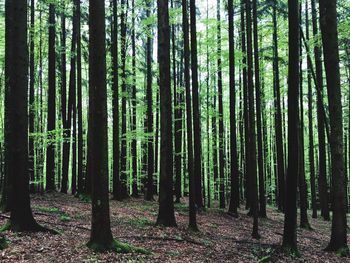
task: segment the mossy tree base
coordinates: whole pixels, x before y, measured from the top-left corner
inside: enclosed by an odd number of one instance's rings
[[[306,222],[301,224],[300,223],[300,228],[307,230],[313,230],[313,229],[310,224],[311,223]]]
[[[0,237],[0,250],[2,250],[8,247],[8,243],[5,237],[1,236]]]
[[[348,247],[346,246],[340,246],[342,247],[336,246],[331,243],[324,249],[324,251],[329,252],[334,252],[340,257],[348,257],[350,256],[350,252]]]
[[[121,242],[117,240],[113,240],[111,243],[107,244],[100,244],[92,241],[88,241],[87,246],[94,251],[100,253],[108,251],[110,251],[118,253],[136,253],[145,254],[147,255],[152,253],[150,251],[143,248],[136,247],[126,243]]]

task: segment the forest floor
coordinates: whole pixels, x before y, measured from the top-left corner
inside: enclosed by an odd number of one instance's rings
[[[8,241],[8,247],[0,252],[0,262],[92,262],[350,262],[350,258],[341,258],[335,254],[326,253],[322,251],[329,241],[330,231],[330,222],[309,218],[314,231],[298,229],[298,240],[300,256],[296,257],[282,253],[280,249],[283,230],[283,215],[272,208],[268,208],[268,219],[259,220],[260,241],[251,238],[252,219],[246,215],[246,210],[240,210],[239,219],[230,217],[223,210],[212,208],[200,213],[197,218],[200,232],[196,233],[187,231],[188,209],[186,204],[176,204],[176,219],[178,224],[178,228],[163,228],[154,226],[158,209],[157,202],[147,202],[140,198],[136,199],[132,198],[124,202],[110,201],[112,231],[115,239],[149,250],[151,254],[140,254],[94,253],[86,247],[86,243],[89,239],[90,230],[91,208],[90,204],[68,195],[56,193],[42,196],[38,195],[32,196],[32,206],[35,217],[40,224],[58,230],[60,234],[55,235],[44,233],[20,233],[4,232],[5,237]],[[0,224],[6,224],[6,215],[0,214]]]

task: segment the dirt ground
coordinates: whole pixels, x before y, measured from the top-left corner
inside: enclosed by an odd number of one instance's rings
[[[200,232],[196,233],[187,231],[188,215],[188,210],[185,202],[176,205],[176,219],[178,224],[178,228],[162,228],[154,226],[158,210],[157,202],[146,202],[141,198],[137,199],[133,198],[123,202],[110,201],[111,221],[112,231],[115,239],[149,250],[151,254],[139,254],[95,253],[86,247],[90,231],[91,208],[90,204],[68,195],[55,193],[43,196],[37,195],[32,196],[32,206],[35,217],[40,224],[58,230],[60,234],[56,235],[44,233],[26,233],[22,234],[9,232],[4,233],[9,246],[0,252],[0,262],[33,262],[37,263],[62,262],[205,262],[350,262],[350,258],[341,258],[335,254],[326,253],[322,251],[329,241],[330,231],[330,222],[325,222],[321,219],[310,219],[313,231],[298,229],[298,241],[300,257],[295,257],[283,254],[280,250],[283,230],[283,215],[272,208],[268,208],[268,219],[259,219],[260,240],[251,239],[252,219],[247,216],[245,210],[240,210],[240,215],[238,219],[228,216],[225,211],[213,208],[200,213],[197,218]],[[5,224],[7,215],[1,214],[0,219],[0,224]]]

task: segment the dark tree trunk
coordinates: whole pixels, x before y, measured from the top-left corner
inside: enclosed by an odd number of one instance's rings
[[[273,7],[273,39],[274,57],[273,62],[274,84],[274,96],[275,114],[276,148],[277,159],[277,163],[278,193],[278,198],[277,202],[279,211],[284,211],[285,203],[285,173],[283,141],[282,123],[281,100],[280,89],[279,68],[279,64],[278,45],[277,22],[277,0],[274,0]]]
[[[35,155],[34,146],[34,139],[33,137],[35,121],[35,91],[34,87],[35,83],[35,62],[34,58],[35,56],[34,41],[35,29],[34,25],[35,19],[35,5],[34,0],[31,0],[30,17],[30,29],[29,33],[30,41],[30,58],[29,56],[30,63],[29,72],[30,70],[29,83],[29,144],[28,169],[30,181],[30,192],[33,193],[35,192],[35,181],[34,160]]]
[[[194,175],[196,188],[195,201],[198,209],[203,209],[202,188],[202,166],[201,143],[201,132],[200,119],[199,98],[198,69],[197,46],[197,40],[196,17],[196,5],[195,0],[190,0],[190,33],[191,55],[192,87],[193,117],[194,149]]]
[[[258,25],[257,4],[257,0],[253,0],[253,20],[254,42],[254,55],[255,77],[255,82],[256,104],[256,112],[257,130],[258,156],[258,166],[259,188],[259,216],[266,218],[266,201],[265,194],[264,163],[263,149],[262,126],[261,101],[261,96],[260,73],[259,55],[258,36]]]
[[[48,85],[48,104],[47,127],[48,137],[50,141],[47,146],[46,159],[46,191],[56,191],[55,180],[55,145],[53,141],[55,138],[54,134],[56,118],[56,74],[55,67],[56,63],[55,44],[55,4],[51,3],[49,6],[49,43],[48,60],[49,68],[48,72],[49,76]]]
[[[182,165],[181,161],[182,157],[182,114],[181,95],[177,88],[178,82],[177,84],[176,63],[176,38],[175,40],[176,28],[174,24],[172,26],[172,57],[173,61],[172,62],[173,74],[174,96],[174,126],[175,130],[174,131],[175,137],[174,141],[175,145],[175,189],[176,204],[180,202],[181,194],[181,178],[182,168],[181,170]],[[171,2],[171,7],[174,8],[173,0]]]
[[[341,96],[339,58],[339,53],[338,40],[336,0],[320,0],[320,25],[322,36],[323,49],[327,84],[331,134],[330,138],[332,183],[332,223],[331,240],[326,250],[332,251],[336,251],[340,249],[346,249],[348,253],[347,238],[347,231],[346,208],[347,198],[346,193],[347,181],[345,177],[344,170],[343,131],[342,105]]]
[[[187,0],[182,0],[182,15],[183,29],[184,51],[184,79],[185,83],[186,103],[186,114],[187,136],[187,156],[188,158],[187,163],[187,167],[189,179],[189,228],[193,230],[198,230],[196,219],[195,196],[195,190],[196,186],[194,182],[194,169],[193,156],[192,123],[192,108],[190,86],[190,55],[189,32],[188,9],[188,4]]]
[[[253,70],[253,51],[252,30],[251,7],[251,0],[246,0],[246,19],[247,41],[247,86],[249,123],[248,126],[248,138],[245,139],[248,140],[249,150],[247,153],[248,157],[248,163],[247,172],[249,180],[249,190],[251,214],[253,217],[253,225],[252,238],[259,238],[258,227],[258,204],[257,181],[257,174],[256,151],[256,143],[255,124],[255,120],[254,93]]]
[[[61,193],[67,193],[68,183],[69,164],[70,156],[71,122],[71,111],[68,110],[68,118],[67,115],[67,89],[66,84],[67,80],[66,73],[67,69],[66,68],[66,18],[65,11],[66,13],[65,1],[63,0],[61,3],[61,48],[60,52],[61,58],[61,104],[61,115],[63,130],[63,134],[62,168]],[[71,106],[71,85],[72,79],[70,79],[69,94],[68,108],[71,109],[70,104]],[[73,73],[72,69],[70,74]]]
[[[305,155],[304,150],[305,146],[304,135],[304,120],[303,97],[303,74],[302,70],[303,60],[302,56],[300,56],[300,75],[299,73],[300,80],[299,84],[300,88],[299,104],[300,110],[299,134],[299,172],[298,183],[300,198],[300,228],[311,229],[311,227],[308,220],[308,216],[307,212],[308,204],[307,199],[308,193],[307,191],[308,187],[306,182],[305,173]],[[302,25],[302,7],[301,2],[299,6],[299,10],[300,28]],[[302,41],[299,42],[300,50],[300,54],[302,54]],[[300,30],[300,39],[302,38],[302,33]]]
[[[160,99],[161,133],[160,162],[160,174],[159,197],[159,211],[157,221],[157,225],[170,226],[176,226],[176,222],[174,212],[174,206],[172,188],[173,190],[173,158],[172,113],[170,67],[170,36],[168,0],[157,0],[158,12],[158,54],[160,63],[159,64],[159,73]]]
[[[217,0],[217,74],[218,96],[219,118],[219,198],[220,208],[225,208],[225,188],[224,159],[224,137],[223,104],[223,96],[222,73],[221,49],[221,29],[220,0]]]
[[[283,246],[286,250],[292,251],[297,251],[297,237],[296,232],[297,208],[296,204],[297,194],[297,188],[299,160],[299,146],[298,142],[299,130],[298,124],[299,116],[298,106],[299,86],[299,44],[300,40],[299,27],[299,1],[295,0],[289,0],[288,3],[289,38],[289,62],[288,71],[289,69],[288,78],[288,167],[286,181],[287,188],[286,189],[285,218],[284,223]]]
[[[118,23],[117,4],[117,0],[112,0],[112,5],[113,19],[111,25],[111,49],[113,69],[112,86],[112,94],[113,128],[113,156],[112,160],[113,164],[113,199],[120,200],[122,199],[121,192],[121,184],[119,174],[119,157],[120,153],[119,136],[119,89],[118,82],[119,78],[118,71],[119,66],[118,63]]]
[[[311,79],[311,62],[308,56],[307,62],[307,66],[308,94],[308,111],[309,133],[309,163],[310,177],[311,195],[312,217],[317,218],[316,194],[315,178],[314,147],[314,143],[313,120],[313,101]],[[306,38],[309,42],[309,16],[308,1],[306,1]]]
[[[137,171],[137,133],[136,126],[137,122],[136,115],[136,109],[137,105],[136,96],[136,49],[135,22],[135,0],[132,0],[132,78],[133,76],[132,85],[132,106],[131,129],[132,133],[133,131],[133,136],[131,145],[132,157],[132,196],[137,197],[138,197]]]
[[[239,206],[239,173],[238,169],[237,146],[236,121],[236,107],[235,72],[235,67],[234,34],[234,10],[233,1],[228,1],[228,8],[229,30],[229,72],[230,78],[229,82],[230,86],[230,149],[231,147],[230,156],[230,160],[231,164],[230,166],[231,188],[230,202],[229,206],[228,213],[235,217],[239,216],[237,210]]]
[[[325,134],[325,121],[324,116],[322,111],[323,105],[323,74],[322,67],[321,52],[320,43],[314,46],[314,50],[316,73],[317,85],[318,92],[320,92],[320,96],[317,96],[317,109],[318,131],[319,153],[319,174],[318,178],[319,182],[319,195],[321,207],[321,216],[326,220],[330,220],[328,201],[327,187],[326,170],[327,170],[326,163],[326,157]],[[316,7],[315,0],[311,0],[312,8],[313,35],[316,40],[319,36],[318,35],[318,26],[317,11]]]
[[[89,48],[89,120],[88,118],[89,126],[88,155],[89,167],[88,172],[92,180],[92,219],[90,240],[88,246],[92,248],[98,247],[100,251],[110,249],[113,243],[113,239],[110,227],[109,200],[108,195],[108,167],[107,144],[107,103],[106,80],[106,63],[105,32],[105,3],[103,0],[95,1],[97,0],[89,1],[89,27],[90,31]]]
[[[146,51],[147,74],[146,79],[146,89],[147,111],[147,183],[145,199],[150,201],[153,200],[153,194],[155,193],[153,176],[154,172],[154,144],[153,139],[151,135],[149,135],[153,133],[153,110],[152,87],[152,42],[151,33],[152,29],[149,24],[148,29],[149,33],[147,38]],[[149,17],[151,16],[150,9],[152,5],[151,1],[148,1],[148,7],[146,11],[146,16]],[[156,156],[158,153],[156,151]]]
[[[127,12],[128,0],[121,0],[121,8],[122,8],[120,17],[121,21],[121,52],[122,74],[122,83],[121,87],[122,93],[122,108],[121,115],[122,113],[121,134],[121,153],[120,151],[121,165],[120,177],[121,183],[120,194],[122,199],[126,198],[128,197],[127,180],[127,156],[126,125],[127,127],[126,118],[126,114],[127,116],[126,109],[127,90],[126,77],[127,77],[126,70],[126,58],[127,48],[126,44],[127,38],[126,40],[127,24],[126,26],[127,20]]]
[[[11,211],[10,220],[7,228],[16,232],[31,231],[42,231],[46,229],[38,225],[33,217],[30,204],[29,187],[28,158],[28,57],[27,34],[27,1],[23,0],[12,1],[8,0],[5,3],[5,19],[6,27],[5,50],[5,73],[6,77],[5,86],[5,118],[6,122],[5,145],[6,178],[8,178],[10,187],[8,194],[11,201],[10,209]]]
[[[77,20],[77,102],[78,132],[77,138],[78,144],[77,158],[78,162],[77,164],[78,168],[77,179],[77,190],[78,194],[84,193],[83,168],[83,130],[82,107],[82,76],[81,53],[81,24],[80,20],[81,15],[80,0],[75,0],[75,4]]]

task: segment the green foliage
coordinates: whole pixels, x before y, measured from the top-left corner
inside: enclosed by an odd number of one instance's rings
[[[148,226],[153,226],[154,224],[154,222],[145,217],[140,217],[142,218],[132,218],[126,221],[126,222],[132,226],[136,227],[140,229],[143,229]]]
[[[89,242],[87,245],[89,248],[98,253],[100,253],[108,251],[112,251],[118,253],[137,253],[149,255],[152,252],[148,250],[143,248],[136,247],[132,245],[118,241],[119,240],[113,240],[111,244],[107,245],[98,244],[93,242]]]
[[[300,254],[297,248],[296,247],[288,246],[283,246],[282,249],[283,253],[292,258],[292,259],[296,259],[300,257]]]
[[[69,216],[65,214],[60,216],[60,220],[64,222],[67,222],[71,221],[71,217],[69,217]]]
[[[269,255],[265,255],[267,256],[264,256],[257,261],[257,263],[261,263],[268,262],[271,260],[271,256]]]
[[[2,236],[0,238],[0,250],[2,250],[8,247],[8,242],[6,238]]]
[[[41,207],[34,207],[39,210],[38,211],[45,213],[45,212],[48,213],[58,214],[62,213],[59,208],[53,207],[43,207],[39,206]]]
[[[349,249],[348,247],[345,247],[341,248],[336,251],[336,255],[341,258],[348,257],[349,257],[350,253]]]

